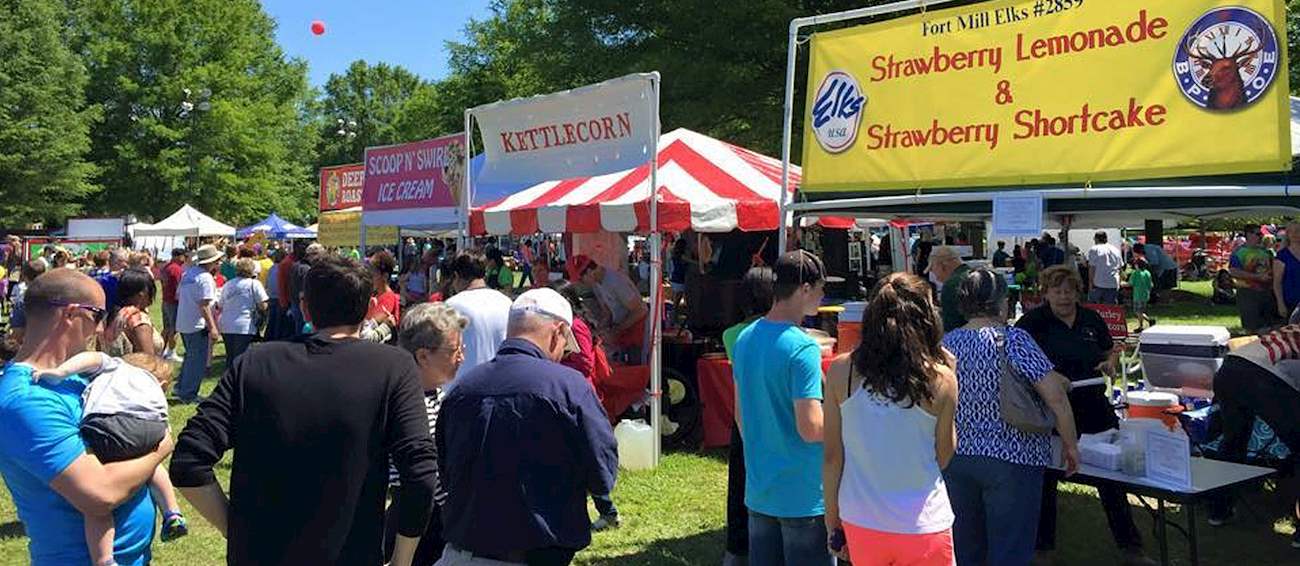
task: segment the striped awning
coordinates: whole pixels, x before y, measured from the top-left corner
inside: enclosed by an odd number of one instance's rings
[[[778,201],[781,185],[781,161],[686,129],[678,129],[661,136],[658,146],[658,230],[675,233],[691,229],[699,232],[760,231],[777,229],[779,222]],[[470,228],[473,235],[527,235],[535,233],[649,232],[650,168],[648,164],[633,169],[601,176],[543,182],[471,211]],[[791,192],[800,180],[798,167],[791,166]]]

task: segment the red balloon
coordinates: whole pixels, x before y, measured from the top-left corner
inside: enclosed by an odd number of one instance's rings
[[[317,36],[325,34],[325,25],[323,21],[319,20],[315,20],[311,22],[310,28],[312,33]]]

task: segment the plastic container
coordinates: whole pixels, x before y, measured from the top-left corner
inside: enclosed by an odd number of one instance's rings
[[[1127,394],[1128,410],[1128,418],[1133,419],[1149,419],[1161,421],[1168,429],[1172,430],[1179,427],[1177,414],[1182,412],[1179,396],[1170,393],[1147,391],[1137,391]]]
[[[614,432],[616,439],[620,467],[627,470],[643,470],[652,468],[654,433],[652,428],[643,421],[639,420],[623,420],[615,427]]]
[[[1212,392],[1214,375],[1222,364],[1224,357],[1228,350],[1229,332],[1224,326],[1190,326],[1156,325],[1142,332],[1139,338],[1139,351],[1146,380],[1151,387],[1178,389],[1192,389]]]
[[[861,340],[861,326],[866,304],[865,302],[849,302],[841,305],[845,310],[838,315],[837,330],[837,339],[835,353],[841,353],[850,352],[856,348]]]
[[[1121,446],[1113,444],[1094,443],[1079,445],[1080,457],[1083,463],[1109,470],[1120,470],[1122,462],[1122,451]]]

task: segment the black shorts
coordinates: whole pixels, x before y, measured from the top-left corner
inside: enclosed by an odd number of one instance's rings
[[[155,451],[167,432],[168,424],[164,422],[144,419],[128,415],[92,415],[82,419],[80,430],[83,439],[90,451],[103,463],[125,461],[138,458]]]

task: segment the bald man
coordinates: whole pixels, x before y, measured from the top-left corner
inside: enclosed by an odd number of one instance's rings
[[[101,328],[106,312],[104,291],[92,278],[70,269],[60,268],[34,279],[26,292],[27,334],[23,345],[13,362],[5,366],[0,381],[0,454],[0,473],[9,489],[29,538],[30,560],[34,566],[91,563],[83,528],[84,514],[104,515],[111,512],[115,520],[114,560],[122,566],[148,564],[155,520],[150,490],[141,488],[174,446],[168,434],[155,452],[135,460],[104,464],[87,452],[79,432],[82,409],[82,394],[88,383],[78,375],[53,386],[46,382],[32,383],[35,370],[52,369],[83,349],[88,339]]]

